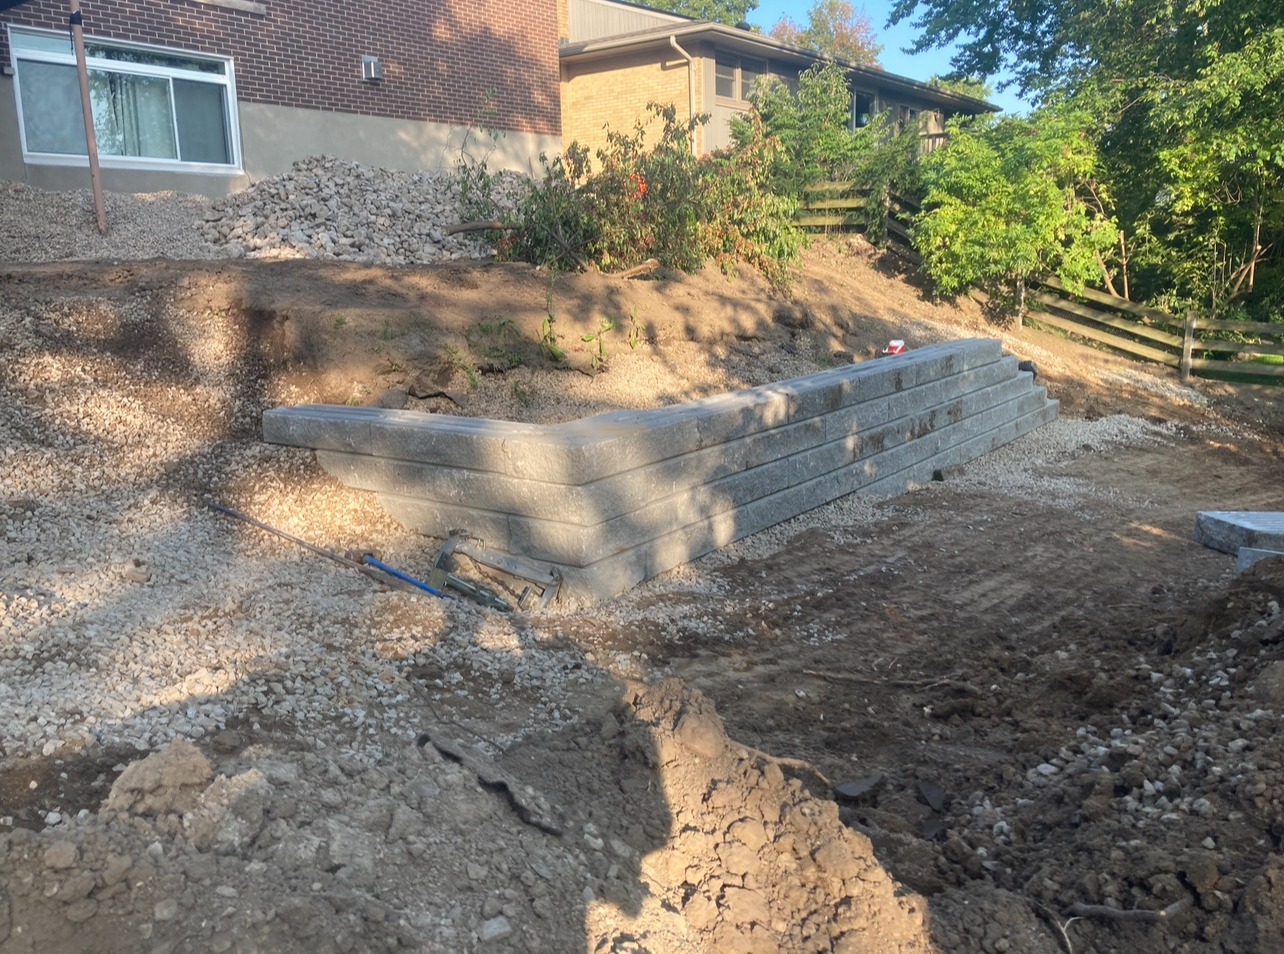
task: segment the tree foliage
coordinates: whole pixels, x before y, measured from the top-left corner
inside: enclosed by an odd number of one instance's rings
[[[807,27],[803,28],[787,16],[780,19],[769,31],[769,35],[778,40],[818,51],[828,56],[863,66],[877,66],[882,47],[876,41],[873,26],[864,11],[855,9],[847,0],[815,0],[809,11]]]
[[[850,131],[851,95],[847,73],[842,67],[830,63],[813,66],[799,75],[796,93],[780,81],[762,83],[750,96],[755,108],[749,115],[733,118],[731,124],[733,140],[738,148],[751,139],[753,115],[759,116],[766,132],[780,141],[781,149],[771,168],[772,188],[780,194],[799,197],[805,185],[826,179],[849,179],[862,151],[862,144]]]
[[[892,195],[917,195],[919,191],[918,167],[919,131],[915,126],[900,128],[889,110],[876,115],[867,126],[851,130],[851,93],[847,71],[834,63],[820,63],[801,73],[795,91],[779,81],[762,85],[752,98],[753,108],[748,115],[731,120],[735,152],[747,147],[763,134],[780,145],[768,167],[768,185],[773,193],[796,200],[802,198],[805,186],[822,181],[852,181],[865,193],[865,234],[874,242],[884,237],[884,216]]]
[[[747,14],[757,8],[759,0],[651,0],[645,5],[655,9],[679,14],[699,20],[706,20],[734,26],[746,20]]]
[[[1204,301],[1213,313],[1255,287],[1257,269],[1265,262],[1278,261],[1278,244],[1284,237],[1284,138],[1279,125],[1284,102],[1284,31],[1284,26],[1252,37],[1239,50],[1215,58],[1193,81],[1173,84],[1154,99],[1152,124],[1173,132],[1155,151],[1164,192],[1137,219],[1146,236],[1165,240],[1149,242],[1142,250],[1146,260],[1174,277],[1177,293]],[[1284,299],[1275,283],[1273,314],[1284,319]]]
[[[929,85],[939,89],[980,100],[988,100],[993,94],[993,86],[983,78],[954,74],[946,76],[934,76],[929,81]]]
[[[1247,0],[1040,0],[1001,0],[988,6],[969,0],[897,0],[891,21],[910,19],[923,30],[915,50],[959,44],[952,66],[964,74],[990,76],[1008,69],[1022,91],[1044,103],[1075,102],[1086,135],[1096,144],[1105,194],[1117,197],[1112,210],[1122,231],[1116,252],[1103,258],[1101,279],[1108,289],[1125,296],[1199,305],[1206,313],[1218,313],[1232,303],[1246,305],[1254,317],[1284,319],[1280,246],[1284,239],[1284,138],[1279,131],[1279,117],[1284,116],[1284,4]]]
[[[1070,107],[1048,108],[1035,117],[981,118],[951,121],[949,142],[923,159],[922,172],[926,188],[923,213],[915,221],[912,234],[930,275],[942,291],[951,294],[972,286],[996,286],[1009,293],[1018,316],[1024,313],[1026,284],[1031,278],[1055,272],[1072,289],[1100,275],[1100,260],[1114,245],[1118,232],[1101,207],[1096,147],[1083,131],[1084,117]]]

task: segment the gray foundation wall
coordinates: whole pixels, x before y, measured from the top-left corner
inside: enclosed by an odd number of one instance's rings
[[[561,151],[561,137],[504,131],[493,139],[480,130],[434,122],[404,120],[247,103],[239,105],[245,171],[254,180],[285,172],[295,160],[312,155],[332,155],[374,166],[405,171],[443,171],[453,169],[465,150],[475,159],[486,159],[490,170],[506,169],[531,174],[540,171],[538,157],[542,152],[554,155]]]
[[[347,484],[373,493],[402,524],[435,537],[463,527],[492,546],[561,567],[565,596],[575,601],[607,597],[719,547],[855,491],[887,497],[929,480],[934,470],[972,460],[1055,418],[1058,404],[992,340],[978,339],[931,346],[897,357],[822,371],[803,377],[651,411],[621,411],[549,426],[365,408],[314,406],[274,409],[264,415],[265,441],[315,448],[320,464]]]
[[[324,153],[374,166],[408,171],[452,169],[465,151],[476,159],[485,158],[491,170],[508,169],[530,174],[539,170],[539,153],[555,154],[561,150],[560,137],[509,132],[492,139],[480,131],[457,126],[242,102],[238,104],[243,170],[209,173],[175,172],[101,167],[104,189],[127,193],[174,191],[219,197],[242,190],[254,181],[287,171],[295,160]],[[25,162],[22,152],[13,79],[0,76],[0,180],[21,181],[38,188],[54,191],[89,189],[88,164],[56,165]]]

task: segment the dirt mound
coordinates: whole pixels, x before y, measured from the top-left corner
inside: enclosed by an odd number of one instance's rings
[[[210,780],[210,760],[193,746],[178,741],[123,769],[100,813],[87,813],[55,832],[0,834],[7,903],[0,938],[5,950],[132,951],[139,949],[222,951],[248,943],[270,951],[373,950],[384,944],[448,949],[457,944],[510,939],[521,950],[567,950],[586,930],[600,950],[670,949],[674,936],[710,950],[879,952],[932,950],[924,900],[901,889],[883,870],[868,839],[841,824],[834,803],[807,790],[815,771],[746,749],[728,738],[712,704],[674,679],[654,686],[631,686],[612,710],[569,731],[534,737],[506,753],[500,764],[513,785],[562,809],[558,836],[524,824],[508,798],[487,778],[422,744],[396,768],[313,756],[287,761],[264,745],[217,759],[227,773]],[[449,854],[426,864],[436,845],[452,845]],[[445,908],[429,899],[451,884]],[[377,886],[395,886],[382,900]]]
[[[615,939],[628,934],[645,950],[667,929],[709,949],[751,952],[883,952],[932,950],[923,899],[900,888],[883,869],[866,837],[840,823],[836,804],[808,787],[825,788],[807,764],[780,760],[731,741],[710,701],[675,679],[650,686],[632,685],[612,712],[582,730],[525,742],[506,754],[504,764],[560,787],[555,796],[576,814],[574,825],[605,864],[630,864],[637,870],[641,894],[620,899],[632,919],[605,912],[590,917],[590,950],[609,950]],[[603,786],[604,767],[614,776]]]

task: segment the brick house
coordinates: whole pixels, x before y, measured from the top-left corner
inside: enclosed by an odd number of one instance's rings
[[[105,187],[122,192],[173,189],[219,196],[243,187],[251,180],[283,171],[297,158],[321,152],[402,170],[449,168],[466,140],[491,153],[491,164],[536,172],[535,156],[561,149],[557,13],[555,1],[431,0],[409,6],[389,0],[83,0],[83,14],[96,127]],[[42,188],[80,188],[86,184],[86,150],[65,0],[0,0],[0,179],[24,180]],[[493,142],[476,142],[480,128],[503,131]]]
[[[562,87],[562,132],[565,142],[576,140],[592,149],[605,144],[605,125],[617,131],[629,131],[651,101],[676,104],[680,118],[706,112],[711,120],[697,131],[697,151],[708,152],[730,144],[730,117],[749,108],[748,95],[760,77],[772,75],[792,85],[800,73],[823,58],[818,54],[750,31],[650,9],[620,0],[557,0]],[[943,138],[945,119],[958,114],[974,115],[996,110],[996,106],[877,69],[845,64],[851,81],[853,127],[865,125],[875,113],[891,108],[903,123],[919,123],[928,149]]]

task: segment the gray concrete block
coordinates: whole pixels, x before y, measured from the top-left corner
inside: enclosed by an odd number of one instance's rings
[[[1236,573],[1241,573],[1262,560],[1277,557],[1284,557],[1284,550],[1276,550],[1251,547],[1240,547],[1237,553]]]
[[[346,413],[354,409],[340,407],[317,405],[306,405],[298,407],[270,409],[264,413],[262,422],[263,440],[269,443],[312,448],[368,453],[369,443],[369,421]]]
[[[369,423],[369,445],[365,453],[380,457],[500,473],[504,472],[506,460],[505,447],[515,434],[507,428],[461,427],[454,422],[463,419],[442,415],[428,415],[399,411]],[[414,420],[400,420],[391,415],[414,415]]]
[[[506,473],[514,477],[575,484],[594,481],[659,461],[682,456],[699,446],[698,420],[689,409],[660,409],[651,424],[641,415],[648,412],[616,412],[549,427],[550,432],[537,438],[516,441],[508,448]]]
[[[733,510],[713,515],[697,522],[674,530],[637,548],[646,553],[647,575],[651,578],[729,544],[746,535],[738,526],[739,511]]]
[[[841,474],[830,473],[678,529],[647,543],[642,543],[625,553],[649,552],[647,578],[659,574],[753,533],[758,532],[844,495]],[[958,460],[971,459],[981,453],[980,447],[1013,439],[1056,418],[1056,402],[1050,402],[1044,407],[956,445]],[[856,492],[882,498],[894,496],[930,481],[937,459],[929,455],[920,461],[861,486]],[[591,598],[598,599],[620,592],[605,585],[593,584]]]
[[[594,499],[585,488],[510,477],[504,474],[357,454],[318,450],[316,459],[326,471],[347,485],[357,489],[421,499],[448,506],[475,507],[545,519],[582,519],[591,512]]]
[[[747,434],[785,426],[790,423],[790,401],[787,389],[766,386],[703,399],[692,404],[701,411],[698,421],[699,448],[715,446]]]
[[[1017,359],[1007,359],[1002,353],[1001,343],[996,339],[967,339],[956,342],[949,342],[933,346],[931,361],[919,365],[915,372],[915,384],[919,385],[977,368],[994,362],[1010,360],[1014,365]]]
[[[456,507],[393,494],[379,493],[375,498],[396,520],[408,529],[434,537],[444,538],[454,529],[464,530],[484,540],[487,547],[516,553],[509,530],[509,515],[470,507]]]
[[[587,567],[565,567],[561,569],[563,580],[558,596],[558,602],[581,603],[605,599],[623,592],[657,574],[650,567],[650,553],[645,549],[638,548],[604,559]]]
[[[1245,547],[1272,550],[1284,550],[1284,512],[1234,511],[1202,511],[1197,513],[1194,534],[1195,541],[1224,553],[1237,554],[1240,548]]]

